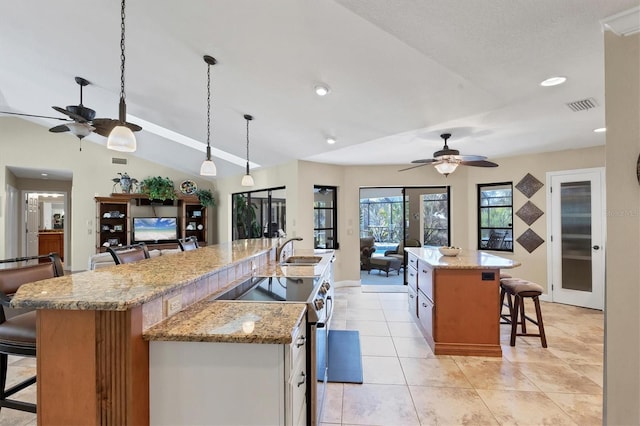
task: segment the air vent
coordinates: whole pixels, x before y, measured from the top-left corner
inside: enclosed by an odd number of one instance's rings
[[[117,164],[126,165],[127,163],[127,159],[123,158],[117,158],[113,157],[112,160],[112,164]]]
[[[572,111],[576,112],[588,110],[593,108],[597,108],[598,104],[594,98],[588,98],[586,99],[580,100],[572,102],[566,104]]]

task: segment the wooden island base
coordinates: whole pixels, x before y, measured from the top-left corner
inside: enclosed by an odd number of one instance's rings
[[[407,248],[409,261],[408,278],[409,309],[435,355],[483,356],[502,357],[500,341],[500,309],[499,302],[500,280],[500,268],[508,268],[519,265],[519,263],[481,252],[468,252],[463,255],[455,257],[441,256],[436,248]]]

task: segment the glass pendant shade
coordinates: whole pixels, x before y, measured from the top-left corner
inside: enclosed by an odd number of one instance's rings
[[[254,186],[254,181],[251,175],[249,174],[247,174],[243,176],[241,183],[242,186]]]
[[[125,126],[120,125],[115,127],[114,127],[109,136],[107,142],[107,148],[113,150],[123,152],[134,152],[137,148],[136,139],[133,133],[129,128]]]
[[[205,176],[216,176],[217,172],[216,166],[215,165],[213,161],[209,159],[208,159],[204,161],[203,162],[200,169],[200,175]]]
[[[67,123],[66,125],[69,129],[70,133],[80,138],[83,138],[89,135],[95,128],[89,124],[73,122],[74,123]]]
[[[435,165],[436,170],[441,174],[445,175],[445,176],[455,171],[458,166],[458,164],[457,163],[453,163],[447,162],[445,160],[445,162]]]

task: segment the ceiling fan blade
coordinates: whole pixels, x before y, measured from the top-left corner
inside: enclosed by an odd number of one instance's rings
[[[12,112],[4,111],[0,111],[0,113],[5,114],[12,115],[25,116],[29,117],[42,118],[58,120],[63,121],[72,121],[70,120],[65,118],[55,117],[46,116],[29,114]]]
[[[498,167],[498,164],[495,163],[490,161],[484,160],[478,160],[476,161],[463,161],[459,163],[462,165],[468,166],[483,167]]]
[[[107,138],[115,126],[120,125],[120,121],[118,120],[106,118],[98,118],[93,120],[92,124],[96,129],[94,132]],[[142,129],[141,127],[132,123],[126,122],[123,124],[134,132],[141,131]]]
[[[418,159],[420,160],[415,160],[410,163],[417,164],[430,164],[434,162],[439,161],[435,159]]]
[[[480,161],[485,160],[488,158],[484,156],[474,155],[457,155],[453,157],[457,160],[462,162],[467,161]]]
[[[53,106],[52,108],[57,111],[70,117],[71,118],[75,121],[81,123],[87,122],[87,120],[83,117],[79,115],[62,108],[61,107]]]
[[[398,170],[400,172],[410,170],[412,169],[421,167],[426,165],[429,163],[422,163],[424,164],[420,164],[406,168]],[[414,162],[415,164],[415,161]]]
[[[55,133],[60,133],[70,131],[69,127],[66,127],[68,126],[63,124],[61,125],[60,125],[50,128],[49,131]]]

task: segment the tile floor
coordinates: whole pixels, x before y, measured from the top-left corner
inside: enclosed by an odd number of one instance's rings
[[[364,380],[363,385],[330,383],[322,417],[322,426],[337,425],[397,426],[412,425],[601,425],[603,372],[603,312],[543,302],[542,310],[549,347],[545,349],[540,346],[540,338],[519,336],[515,347],[509,347],[509,325],[501,330],[503,358],[481,357],[435,356],[432,352],[408,314],[406,293],[380,293],[364,292],[362,287],[336,288],[336,303],[332,324],[335,329],[360,330]],[[534,312],[532,307],[527,306],[527,312]]]
[[[435,356],[408,315],[406,293],[371,293],[372,287],[337,287],[333,328],[360,330],[363,361],[364,385],[329,384],[321,426],[338,425],[396,426],[415,425],[601,425],[603,372],[603,312],[544,302],[542,308],[549,348],[541,348],[539,338],[519,338],[514,349],[508,345],[509,328],[502,329],[503,358]],[[33,414],[4,409],[0,410],[0,426],[31,426],[37,424]],[[13,384],[35,370],[35,359],[11,357],[8,381]],[[35,385],[17,395],[35,403]]]

